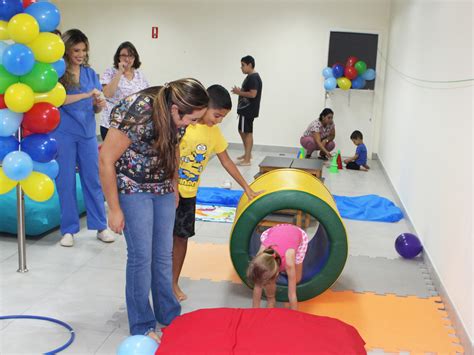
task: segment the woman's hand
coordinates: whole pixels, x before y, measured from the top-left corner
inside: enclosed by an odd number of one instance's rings
[[[114,232],[121,235],[125,224],[124,217],[123,213],[121,209],[117,209],[119,210],[110,210],[108,216],[108,224],[110,229]]]
[[[86,92],[87,98],[94,97],[94,98],[99,96],[101,95],[101,91],[95,88],[94,89],[90,91],[87,94]]]
[[[123,62],[119,62],[118,65],[118,70],[122,75],[125,72],[126,68],[126,64]]]
[[[106,107],[106,102],[105,97],[102,92],[99,91],[99,95],[98,96],[94,95],[93,105],[98,108],[103,109]]]

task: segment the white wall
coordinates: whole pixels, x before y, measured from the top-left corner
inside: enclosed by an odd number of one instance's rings
[[[385,80],[385,97],[380,137],[379,155],[405,207],[444,286],[472,340],[474,335],[472,302],[473,296],[472,185],[472,87],[456,89],[452,87],[469,84],[448,84],[415,82],[411,83],[393,70],[387,69]],[[411,76],[432,80],[449,80],[473,78],[472,35],[472,1],[443,1],[397,0],[392,2],[388,61],[400,71]]]
[[[230,89],[234,85],[240,86],[244,78],[240,70],[240,57],[251,53],[256,59],[256,67],[263,79],[263,93],[260,118],[255,123],[255,144],[295,147],[299,145],[299,138],[310,121],[315,118],[324,107],[324,92],[321,72],[327,63],[330,30],[370,31],[379,33],[379,44],[385,49],[384,40],[387,36],[389,17],[389,0],[378,1],[374,0],[350,1],[333,0],[293,1],[207,1],[203,0],[167,2],[163,1],[139,0],[130,1],[116,0],[89,1],[58,0],[63,19],[60,27],[63,31],[75,26],[86,33],[91,43],[91,64],[99,73],[112,64],[113,55],[118,45],[125,40],[130,40],[136,45],[143,60],[143,69],[152,83],[159,84],[185,76],[194,76],[207,85],[219,83]],[[225,135],[230,142],[241,142],[236,130],[236,115],[235,109],[221,126]],[[151,39],[151,26],[159,26],[159,40]],[[342,135],[336,139],[347,141],[351,148],[347,155],[352,154],[354,149],[348,137]],[[382,92],[383,84],[377,92]],[[338,118],[336,108],[336,125]]]

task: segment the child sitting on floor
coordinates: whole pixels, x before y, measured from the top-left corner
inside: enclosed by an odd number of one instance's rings
[[[259,308],[263,289],[265,290],[268,308],[274,307],[276,302],[275,298],[277,285],[276,282],[280,272],[285,273],[288,277],[288,296],[290,309],[297,310],[297,304],[296,285],[301,281],[303,268],[302,264],[306,253],[308,242],[308,236],[302,229],[290,224],[280,224],[268,229],[262,233],[260,239],[262,244],[257,254],[250,263],[247,272],[247,279],[254,285],[253,294],[253,308]]]
[[[355,145],[357,146],[355,155],[354,156],[344,160],[347,169],[354,170],[359,170],[366,171],[370,168],[367,164],[367,149],[363,141],[363,136],[361,132],[356,130],[351,134],[350,138]]]

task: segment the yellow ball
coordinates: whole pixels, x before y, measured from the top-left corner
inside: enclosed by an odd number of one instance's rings
[[[31,199],[38,202],[43,202],[51,198],[54,192],[54,184],[52,180],[46,175],[38,172],[33,172],[25,179],[20,181],[20,184],[25,194]]]
[[[5,175],[7,174],[4,173],[2,168],[0,168],[0,195],[8,193],[11,190],[17,185],[17,181],[12,180]]]
[[[8,24],[8,31],[10,38],[16,42],[26,44],[31,42],[37,38],[39,34],[39,25],[35,18],[28,14],[23,13],[15,15],[11,18]]]
[[[33,52],[36,60],[45,63],[52,63],[57,61],[63,57],[65,50],[65,46],[61,38],[57,35],[47,32],[42,32],[37,36],[35,40],[28,44]]]
[[[34,104],[34,92],[29,86],[22,83],[17,83],[8,87],[8,89],[6,90],[4,98],[6,106],[13,112],[21,113],[26,112],[30,110]]]
[[[4,21],[0,21],[0,40],[6,40],[10,38],[8,31],[8,22]]]
[[[54,88],[50,91],[45,93],[36,93],[34,97],[34,99],[35,103],[40,102],[47,102],[57,107],[63,105],[66,99],[66,91],[64,87],[61,83],[58,82]]]

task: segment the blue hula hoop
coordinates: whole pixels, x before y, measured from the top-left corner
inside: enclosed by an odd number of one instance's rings
[[[75,338],[75,333],[73,328],[68,324],[62,321],[53,318],[41,316],[25,315],[10,315],[8,316],[0,316],[0,320],[17,319],[28,319],[41,320],[50,322],[58,324],[67,329],[70,333],[70,338],[65,344],[58,348],[45,353],[47,355],[53,355],[62,351],[69,347],[73,342]]]

